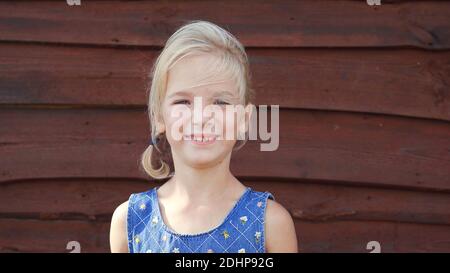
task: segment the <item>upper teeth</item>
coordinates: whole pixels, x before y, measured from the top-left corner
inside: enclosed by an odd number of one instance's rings
[[[202,137],[204,138],[200,137],[194,137],[193,140],[199,142],[208,142],[212,140],[214,138],[210,137]],[[190,138],[189,136],[188,139]]]

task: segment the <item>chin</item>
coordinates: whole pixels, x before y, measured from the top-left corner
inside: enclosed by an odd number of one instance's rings
[[[228,151],[207,150],[195,149],[187,149],[184,154],[185,162],[189,165],[196,168],[204,168],[213,166],[218,164],[224,160],[228,156]]]
[[[196,168],[204,168],[213,166],[219,163],[224,159],[217,155],[207,154],[203,154],[202,152],[198,152],[196,153],[192,153],[185,155],[186,163],[189,165]]]

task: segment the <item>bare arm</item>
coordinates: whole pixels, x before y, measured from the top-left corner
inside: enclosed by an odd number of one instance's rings
[[[283,206],[278,203],[274,201],[269,199],[267,203],[266,211],[265,232],[266,251],[270,253],[298,253],[298,243],[296,234],[295,227],[293,220],[290,214]]]
[[[128,201],[118,206],[115,210],[112,217],[110,231],[110,247],[112,253],[128,253],[128,242],[126,226],[127,222]]]

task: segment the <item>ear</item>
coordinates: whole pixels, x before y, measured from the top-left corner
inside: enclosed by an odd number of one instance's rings
[[[158,121],[155,122],[155,124],[156,132],[161,133],[165,132],[165,125],[163,121],[158,120]]]

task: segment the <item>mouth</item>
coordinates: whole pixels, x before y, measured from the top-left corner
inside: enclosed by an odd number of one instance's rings
[[[197,135],[191,134],[193,135],[184,135],[183,138],[185,141],[189,141],[193,143],[194,144],[203,146],[204,145],[208,145],[212,144],[216,141],[217,137],[216,135],[200,135],[202,134]]]

